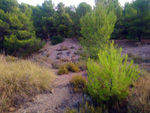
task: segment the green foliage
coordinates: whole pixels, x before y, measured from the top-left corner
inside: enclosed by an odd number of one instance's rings
[[[73,75],[71,82],[70,80],[70,84],[73,88],[73,91],[76,92],[85,92],[87,87],[87,82],[85,78],[84,79],[82,75],[75,75],[74,77]]]
[[[141,41],[143,37],[148,38],[149,38],[150,30],[150,26],[149,28],[150,22],[150,11],[149,13],[150,5],[149,6],[150,1],[148,0],[137,0],[131,3],[132,4],[127,4],[124,11],[125,12],[124,16],[125,14],[125,20],[124,22],[128,32],[128,38],[135,39],[139,38],[139,41]]]
[[[52,45],[55,45],[59,43],[61,43],[65,40],[60,36],[54,36],[52,39]]]
[[[97,58],[97,52],[101,49],[103,48],[110,38],[115,26],[116,18],[115,13],[113,11],[109,11],[109,8],[104,6],[101,2],[99,3],[98,3],[94,11],[93,11],[89,14],[87,14],[83,17],[82,17],[80,21],[81,25],[81,33],[83,38],[81,39],[81,43],[82,45],[85,49],[91,58]]]
[[[37,50],[43,46],[43,43],[39,40],[41,39],[36,38],[34,30],[34,27],[32,22],[31,19],[32,10],[28,5],[24,4],[19,5],[16,0],[7,0],[3,1],[3,0],[0,3],[0,15],[1,13],[0,20],[0,28],[1,30],[0,37],[2,37],[2,40],[0,40],[1,46],[1,48],[7,52],[9,54],[16,56],[26,55],[33,51]]]
[[[98,60],[96,61],[91,60],[93,59],[88,59],[87,68],[88,66],[88,91],[91,96],[98,102],[105,102],[108,104],[109,101],[110,103],[110,104],[125,97],[128,93],[128,88],[131,84],[137,80],[139,76],[139,72],[137,70],[137,66],[135,67],[133,66],[133,62],[132,60],[129,64],[127,61],[128,56],[126,54],[123,58],[121,55],[121,53],[122,49],[115,49],[113,43],[109,46],[111,47],[107,47],[103,50],[100,50],[98,54]]]

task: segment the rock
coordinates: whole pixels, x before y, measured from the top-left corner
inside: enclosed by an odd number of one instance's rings
[[[17,109],[14,107],[10,107],[9,110],[11,112],[13,112]]]

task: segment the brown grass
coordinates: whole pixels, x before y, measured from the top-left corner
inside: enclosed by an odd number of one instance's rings
[[[51,90],[52,83],[53,79],[54,81],[55,75],[50,69],[43,68],[45,67],[41,67],[36,63],[34,63],[28,60],[19,60],[12,62],[10,62],[6,61],[7,57],[6,59],[2,56],[0,56],[0,112],[5,111],[6,111],[10,108],[8,107],[16,106],[20,100],[18,99],[23,99],[21,100],[27,99],[32,96],[38,93]]]
[[[137,83],[134,90],[132,91],[127,99],[128,101],[128,111],[132,113],[138,113],[136,112],[141,113],[150,113],[150,76],[148,76],[144,77],[140,78],[140,79]]]
[[[73,76],[70,82],[70,84],[73,88],[73,91],[76,92],[85,92],[87,88],[87,82],[85,78],[83,77],[81,76],[83,75],[77,75]]]

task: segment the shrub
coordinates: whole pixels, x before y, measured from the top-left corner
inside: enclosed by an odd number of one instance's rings
[[[52,82],[53,81],[55,76],[53,72],[47,68],[38,66],[39,65],[28,60],[20,60],[13,62],[7,62],[4,57],[0,56],[0,112],[4,111],[5,110],[7,111],[9,107],[15,106],[19,104],[19,103],[22,99],[22,102],[32,96],[38,93],[51,90],[51,86]],[[21,100],[19,100],[20,99],[21,97]]]
[[[112,103],[113,102],[123,98],[128,94],[128,86],[132,84],[133,82],[137,80],[139,76],[139,72],[137,71],[137,67],[139,66],[132,66],[133,62],[132,60],[128,65],[127,60],[128,56],[126,55],[123,57],[121,57],[121,53],[122,49],[115,49],[113,43],[109,46],[111,47],[107,47],[103,50],[100,50],[98,54],[98,60],[96,61],[90,59],[89,58],[87,63],[88,71],[88,91],[92,98],[96,100],[98,102],[105,102],[106,104],[110,104],[106,102],[108,102]]]
[[[80,70],[78,66],[72,62],[65,64],[66,67],[69,71],[74,72],[79,72]]]
[[[68,74],[69,73],[68,69],[64,66],[61,66],[57,74],[59,75]]]
[[[74,77],[73,75],[71,82],[70,80],[70,84],[73,88],[73,91],[76,92],[85,92],[87,87],[87,83],[86,79],[81,76],[83,75],[75,75]]]
[[[54,36],[52,39],[52,45],[57,45],[55,44],[62,43],[64,41],[63,37],[59,36]]]
[[[75,64],[71,62],[67,63],[63,65],[61,65],[59,71],[58,70],[58,75],[67,74],[70,72],[68,71],[75,72],[79,72],[80,71],[79,67]]]

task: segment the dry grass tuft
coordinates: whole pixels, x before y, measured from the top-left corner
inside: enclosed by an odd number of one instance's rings
[[[145,76],[147,77],[141,77],[140,79],[135,86],[135,89],[132,91],[127,99],[128,101],[128,111],[132,113],[150,113],[150,81],[149,83],[150,79],[150,76]]]
[[[51,90],[52,83],[55,77],[55,74],[49,69],[42,67],[41,67],[36,63],[34,63],[28,60],[18,60],[14,62],[10,62],[6,61],[7,57],[6,59],[2,56],[0,56],[0,112],[5,111],[6,111],[10,108],[8,107],[16,106],[21,103],[20,101],[22,101],[22,102],[30,97],[33,96],[38,93]]]
[[[68,74],[69,73],[68,69],[64,66],[61,66],[57,74],[59,75]]]
[[[76,92],[85,92],[87,88],[87,80],[83,77],[81,76],[83,75],[76,75],[74,76],[73,76],[70,82],[70,84],[73,88],[73,91]]]

